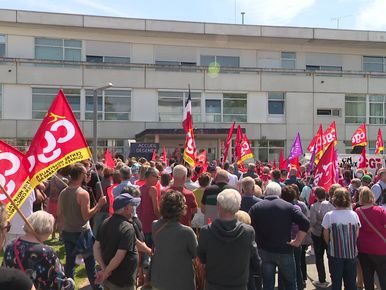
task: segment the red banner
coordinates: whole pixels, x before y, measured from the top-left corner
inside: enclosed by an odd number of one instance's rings
[[[107,149],[106,149],[104,157],[104,165],[107,167],[114,169],[115,167],[115,163],[109,150]]]
[[[367,169],[368,165],[367,163],[366,152],[366,147],[363,147],[362,150],[361,155],[358,162],[358,166],[357,168]]]
[[[18,207],[20,208],[31,192],[33,188],[30,186],[28,173],[22,163],[25,155],[10,145],[0,140],[0,183],[4,188]],[[16,212],[16,210],[9,200],[5,195],[0,193],[0,202],[6,206],[7,215],[7,219],[10,220]]]
[[[335,183],[336,182],[335,159],[334,143],[330,143],[329,147],[327,149],[323,155],[315,169],[314,174],[314,185],[319,186],[323,187],[327,192],[330,189],[331,185]]]
[[[230,146],[233,133],[235,124],[235,122],[234,122],[229,130],[225,145],[224,153],[223,158],[223,159],[224,164],[227,160],[229,148]]]
[[[28,169],[31,186],[34,187],[46,180],[57,172],[61,168],[91,157],[90,151],[73,113],[62,90],[59,90],[58,94],[53,102],[35,135],[23,161],[24,166]]]
[[[243,139],[240,145],[240,151],[237,162],[238,165],[242,163],[246,160],[254,157],[251,149],[249,141],[246,134],[244,134]]]
[[[352,142],[352,148],[353,148],[357,146],[367,146],[367,139],[366,132],[366,128],[365,124],[362,124],[354,133],[351,140]]]
[[[237,130],[236,138],[235,143],[235,157],[236,161],[238,160],[241,154],[241,144],[243,140],[243,135],[242,130],[240,125],[238,125]]]
[[[323,134],[322,138],[323,144],[323,148],[326,149],[332,142],[335,146],[337,142],[337,138],[336,125],[334,120],[326,130]]]
[[[382,154],[384,150],[384,146],[383,141],[381,129],[379,127],[376,141],[376,149],[375,154]]]
[[[194,138],[193,129],[190,129],[186,134],[186,138],[184,151],[183,156],[183,160],[188,163],[191,168],[193,168],[195,167],[196,159],[196,147]]]

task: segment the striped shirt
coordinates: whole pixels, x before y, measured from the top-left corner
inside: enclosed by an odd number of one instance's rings
[[[328,254],[333,257],[337,258],[352,259],[356,257],[358,252],[357,249],[357,238],[359,229],[361,225],[358,215],[350,209],[344,210],[334,210],[327,213],[325,215],[322,222],[322,227],[330,232],[329,233]]]

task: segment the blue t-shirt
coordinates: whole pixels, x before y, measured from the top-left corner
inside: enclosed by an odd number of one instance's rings
[[[242,196],[241,203],[240,211],[241,210],[247,212],[249,212],[250,209],[253,205],[262,200],[262,199],[255,197],[257,196],[251,195],[253,196]]]

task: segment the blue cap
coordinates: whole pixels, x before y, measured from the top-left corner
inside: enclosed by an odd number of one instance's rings
[[[118,210],[122,208],[123,208],[129,204],[134,206],[138,206],[140,204],[141,198],[135,198],[129,194],[127,193],[123,193],[115,197],[113,205],[114,210]]]

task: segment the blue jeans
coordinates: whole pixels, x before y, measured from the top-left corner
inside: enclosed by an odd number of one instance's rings
[[[293,252],[286,254],[274,253],[259,249],[259,253],[261,257],[262,261],[263,285],[263,290],[273,290],[275,286],[275,279],[276,267],[278,267],[278,270],[281,274],[281,279],[283,283],[286,290],[297,290],[296,275],[296,268],[295,263],[294,256]]]
[[[69,232],[63,231],[62,236],[64,243],[66,255],[65,273],[67,277],[74,278],[75,261],[77,254],[82,254],[84,259],[88,279],[93,289],[103,289],[102,286],[95,284],[96,269],[95,268],[95,261],[92,250],[93,242],[93,238],[91,230],[83,232]]]
[[[343,278],[344,286],[345,290],[357,290],[356,281],[356,273],[357,275],[356,266],[356,258],[350,259],[341,258],[337,258],[329,256],[328,259],[329,266],[332,282],[332,290],[342,290],[342,280]]]

